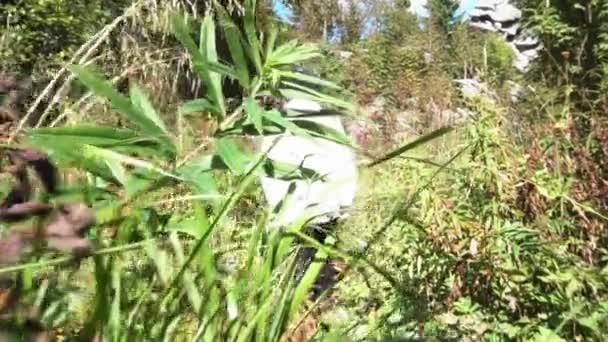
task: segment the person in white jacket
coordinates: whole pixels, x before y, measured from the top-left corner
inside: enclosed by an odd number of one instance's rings
[[[348,216],[348,209],[353,205],[357,190],[358,173],[356,153],[351,147],[324,138],[296,136],[287,132],[282,134],[265,136],[262,140],[261,149],[266,151],[279,139],[269,152],[268,157],[273,160],[301,166],[315,171],[322,179],[285,180],[269,177],[262,177],[261,182],[270,213],[270,226],[274,228],[284,228],[303,219],[309,219],[307,225],[312,231],[307,231],[311,236],[320,242],[324,241],[329,231],[334,229],[336,224]],[[323,111],[322,106],[314,101],[301,99],[290,99],[282,107],[300,120],[310,121],[323,126],[329,127],[338,132],[347,135],[339,114],[317,115]],[[303,248],[298,255],[301,271],[309,265],[315,253],[314,248]],[[324,289],[315,289],[316,296]],[[332,272],[332,270],[326,269],[322,272]]]

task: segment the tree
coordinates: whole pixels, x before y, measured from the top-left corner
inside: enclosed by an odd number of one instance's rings
[[[340,26],[341,16],[341,7],[338,0],[284,0],[284,4],[290,8],[295,19],[295,25],[299,28],[306,38],[316,40],[321,39],[325,40],[335,36],[338,32]]]
[[[348,0],[346,7],[343,12],[341,20],[343,28],[342,33],[342,42],[347,43],[353,43],[359,40],[363,32],[364,26],[364,19],[361,6],[360,1],[352,0]]]
[[[430,14],[429,20],[431,25],[435,28],[442,34],[447,36],[450,32],[452,18],[459,5],[458,1],[452,0],[429,0],[427,6],[429,10]]]
[[[74,1],[60,0],[52,1],[23,0],[25,1],[3,1],[0,5],[0,20],[6,27],[0,35],[5,46],[0,46],[0,68],[14,72],[21,72],[29,74],[37,67],[42,70],[61,64],[76,49],[108,22],[114,13],[128,5],[131,0],[108,0]]]

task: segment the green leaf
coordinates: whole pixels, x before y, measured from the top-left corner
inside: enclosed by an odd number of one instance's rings
[[[279,91],[284,98],[293,99],[309,99],[317,102],[322,103],[328,104],[345,110],[350,113],[354,112],[354,108],[353,104],[338,98],[323,94],[312,89],[293,82],[284,81],[283,83],[286,85],[297,89],[280,89]]]
[[[114,89],[110,82],[109,82],[97,72],[78,65],[71,65],[70,70],[75,73],[81,82],[89,88],[92,92],[98,96],[108,99],[114,108],[122,114],[145,133],[156,138],[166,138],[165,131],[154,120],[160,120],[155,113],[150,113],[151,107],[147,99],[142,92],[136,89],[132,91],[133,98],[130,100]],[[131,101],[138,104],[134,106]]]
[[[216,146],[216,153],[228,167],[231,171],[238,175],[244,174],[246,172],[246,168],[250,161],[251,160],[247,154],[241,150],[234,140],[229,138],[222,138],[217,141]]]
[[[34,139],[30,138],[28,142],[31,146],[34,146],[46,152],[52,160],[60,166],[67,167],[76,167],[82,170],[87,171],[106,180],[115,180],[107,165],[103,160],[99,160],[92,158],[86,156],[83,150],[85,145],[79,144],[74,142],[69,139]]]
[[[301,179],[319,179],[323,177],[319,173],[312,169],[301,166],[295,165],[289,163],[268,159],[264,165],[263,168],[265,175],[272,178],[279,179],[287,181]]]
[[[216,47],[215,30],[215,26],[211,15],[207,15],[203,20],[200,32],[200,50],[196,45],[190,34],[189,30],[184,21],[185,17],[175,16],[172,17],[172,26],[173,32],[176,37],[189,53],[193,61],[194,68],[203,81],[207,89],[208,95],[208,99],[219,109],[219,113],[223,118],[226,114],[225,101],[221,85],[221,77],[217,72],[212,72],[208,66],[209,62],[218,62]]]
[[[182,264],[179,270],[173,279],[170,285],[165,291],[162,296],[159,305],[166,305],[168,298],[177,290],[177,286],[182,277],[194,259],[202,253],[209,252],[211,251],[207,248],[203,248],[207,245],[207,240],[211,234],[215,229],[220,221],[224,219],[230,210],[234,207],[238,200],[242,197],[244,193],[252,184],[257,178],[257,172],[262,165],[266,157],[266,153],[261,158],[254,163],[247,174],[241,178],[237,188],[222,205],[221,207],[206,231],[192,248],[189,256]]]
[[[262,114],[263,109],[260,107],[255,99],[249,96],[245,101],[245,110],[249,118],[254,125],[257,132],[262,135],[264,131],[263,125]]]
[[[276,68],[303,62],[316,57],[321,57],[319,50],[313,44],[299,45],[297,40],[293,40],[276,48],[267,59],[266,63],[266,67],[271,67]]]
[[[286,78],[294,79],[299,81],[308,83],[322,87],[330,88],[332,89],[339,90],[342,88],[335,83],[327,81],[317,77],[295,72],[287,71],[279,71],[279,75]]]
[[[240,31],[222,6],[218,6],[219,20],[224,32],[227,44],[233,60],[234,65],[235,65],[239,82],[244,89],[250,89],[251,84],[250,79],[248,62],[246,58],[243,45],[244,45],[243,39]]]
[[[315,261],[309,265],[304,275],[297,286],[294,293],[289,312],[289,318],[293,320],[296,316],[300,307],[304,302],[308,296],[325,262],[327,255],[324,251],[318,250],[315,255]]]
[[[122,141],[138,138],[137,133],[133,130],[121,128],[87,125],[78,125],[80,126],[68,127],[42,128],[33,129],[28,132],[28,136],[41,136],[64,137],[71,139],[76,139],[80,141],[94,145],[112,145]]]
[[[555,332],[554,331],[544,327],[540,327],[537,334],[535,334],[534,339],[531,341],[538,342],[565,342],[566,340],[562,338]]]
[[[161,175],[182,181],[183,179],[164,170],[156,166],[149,162],[121,154],[110,150],[88,145],[84,145],[83,155],[86,157],[104,161],[111,160],[111,162],[117,162],[146,170],[155,172]]]
[[[124,167],[118,160],[114,159],[106,159],[105,162],[115,179],[124,187],[127,183],[127,173]]]
[[[187,115],[198,112],[209,112],[216,115],[220,113],[219,109],[212,103],[206,99],[201,98],[199,99],[192,100],[185,103],[180,107],[179,112],[185,115]]]
[[[453,130],[453,128],[449,127],[445,127],[436,130],[421,137],[412,142],[405,145],[381,157],[367,165],[369,167],[373,167],[377,165],[390,160],[402,154],[419,146],[437,138]]]
[[[27,139],[28,143],[46,150],[62,149],[66,146],[72,150],[68,152],[70,156],[80,152],[83,145],[89,145],[108,148],[118,152],[132,154],[137,154],[141,156],[158,157],[163,147],[158,139],[139,135],[135,132],[131,130],[115,128],[90,126],[78,126],[74,127],[42,128],[28,131]]]
[[[209,164],[201,163],[197,161],[188,163],[184,165],[177,170],[178,175],[191,185],[196,195],[213,194],[219,194],[217,184],[213,176],[212,171],[211,158],[209,158]]]
[[[187,182],[194,186],[194,189],[198,191],[198,194],[219,194],[217,191],[217,186],[211,172],[215,170],[231,170],[219,155],[206,156],[198,160],[194,160],[184,165],[177,170],[177,174]],[[322,176],[312,169],[298,165],[270,159],[266,159],[262,165],[260,174],[277,179],[286,180],[286,181],[300,179],[320,179]],[[250,154],[241,151],[243,160],[238,163],[245,165],[252,162],[261,157],[262,153]]]
[[[150,128],[149,134],[169,134],[164,123],[161,119],[144,92],[138,85],[135,85],[130,88],[130,92],[131,102],[140,113],[144,115],[147,120],[148,120],[155,125]]]
[[[233,80],[238,80],[239,78],[237,71],[231,66],[224,64],[220,62],[209,61],[202,66],[206,68],[214,75],[218,77],[221,83],[221,77],[224,76],[229,78]],[[197,67],[197,63],[194,63],[194,66]]]
[[[72,65],[67,68],[77,76],[79,80],[97,96],[108,99],[113,107],[128,118],[134,118],[135,124],[139,123],[141,116],[132,106],[128,98],[119,93],[99,72],[80,65]]]
[[[270,29],[270,33],[267,38],[265,44],[265,58],[269,59],[271,55],[275,47],[275,46],[279,31],[278,25],[277,24],[273,22]]]
[[[253,61],[257,71],[258,75],[262,75],[263,71],[260,48],[262,46],[259,41],[257,33],[258,32],[255,21],[256,17],[255,11],[257,7],[256,4],[256,0],[245,0],[244,9],[245,10],[244,17],[244,26],[249,48],[248,51]]]
[[[220,67],[218,54],[216,44],[216,25],[212,15],[208,13],[203,20],[200,30],[200,43],[199,48],[203,58],[199,60],[203,65],[202,77],[208,89],[210,97],[219,109],[222,116],[226,116],[225,100],[223,91],[221,74],[217,70],[213,70],[213,67],[216,63]],[[194,61],[198,61],[197,55],[193,55]],[[223,73],[228,74],[225,70]]]
[[[302,120],[298,117],[290,120],[299,127],[306,130],[310,135],[325,139],[344,145],[351,147],[351,142],[349,138],[343,133],[338,131],[331,127],[326,126],[319,123],[308,120]]]
[[[142,191],[146,190],[150,190],[150,186],[155,182],[159,181],[161,176],[156,173],[145,170],[140,169],[136,169],[130,173],[123,184],[126,192],[126,197],[129,198],[134,195]]]
[[[264,118],[288,130],[292,133],[300,136],[311,137],[311,135],[306,131],[290,121],[286,118],[282,116],[280,112],[276,110],[268,111],[263,113]]]
[[[294,289],[294,282],[293,277],[295,273],[296,263],[295,257],[290,264],[287,271],[284,276],[284,281],[278,286],[282,294],[277,304],[272,312],[273,314],[273,320],[271,321],[269,334],[270,340],[275,341],[280,339],[281,332],[286,325],[286,321],[289,316],[289,311]]]
[[[121,288],[121,272],[119,263],[111,263],[111,288],[113,296],[109,314],[108,321],[109,329],[111,333],[110,335],[112,340],[118,340],[121,335],[122,326],[121,309],[121,293],[123,292]]]
[[[169,222],[167,226],[167,230],[174,231],[186,234],[197,239],[201,237],[205,233],[201,231],[201,224],[197,218],[190,218],[186,219],[182,219],[176,222]]]

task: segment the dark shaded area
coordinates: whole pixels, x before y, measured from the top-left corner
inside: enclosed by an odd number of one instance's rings
[[[338,281],[338,276],[340,273],[334,261],[328,258],[322,267],[311,291],[311,299],[315,301],[326,291],[332,289]],[[315,259],[317,248],[305,246],[298,249],[297,256],[296,280],[299,282],[308,268]],[[324,243],[326,239],[336,228],[338,221],[339,220],[335,219],[326,223],[319,225],[312,225],[308,227],[307,234],[320,243]],[[297,245],[303,241],[296,241]]]

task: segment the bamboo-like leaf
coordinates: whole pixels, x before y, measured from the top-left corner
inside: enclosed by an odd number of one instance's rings
[[[210,160],[207,166],[203,163],[198,163],[197,161],[188,163],[180,167],[177,171],[178,175],[187,183],[191,185],[196,195],[215,195],[219,194],[217,184],[212,173],[213,169]]]
[[[179,112],[183,114],[183,115],[187,115],[198,112],[209,112],[216,115],[220,113],[219,109],[212,103],[208,100],[203,98],[192,100],[185,103],[180,107]]]
[[[227,138],[220,138],[216,144],[216,148],[217,154],[228,167],[231,171],[238,175],[240,175],[246,172],[246,168],[250,161],[250,158],[248,158],[247,154],[242,151],[233,139]]]
[[[151,137],[159,139],[164,143],[172,150],[174,150],[172,141],[167,137],[165,133],[149,115],[154,116],[159,120],[157,116],[148,112],[146,113],[135,106],[133,106],[131,101],[114,89],[112,85],[102,76],[97,72],[78,65],[71,65],[70,70],[78,76],[79,80],[97,95],[107,99],[111,102],[112,106],[133,123],[139,127],[143,132]],[[132,99],[144,107],[149,111],[151,106],[145,104],[147,100],[141,97],[143,95],[135,91],[136,98]]]
[[[245,111],[253,124],[257,132],[262,135],[264,130],[263,126],[262,113],[260,113],[264,110],[260,107],[255,99],[249,96],[245,101]]]
[[[288,130],[293,134],[308,137],[312,136],[305,130],[301,128],[284,117],[282,116],[280,112],[275,110],[271,111],[267,111],[263,113],[264,118]]]
[[[172,28],[175,36],[190,54],[193,61],[194,68],[204,82],[208,92],[208,98],[219,110],[222,117],[226,115],[225,103],[221,83],[221,76],[215,72],[212,72],[208,67],[209,62],[217,62],[217,53],[215,43],[215,27],[212,16],[208,15],[203,20],[200,32],[200,49],[196,45],[190,35],[190,31],[184,22],[184,18],[180,16],[172,16]]]
[[[270,325],[269,336],[270,340],[275,341],[279,340],[282,332],[284,330],[289,314],[294,291],[294,278],[297,260],[293,258],[284,277],[283,281],[279,284],[282,294],[273,312],[273,319]]]
[[[52,138],[46,139],[38,137],[28,137],[28,144],[39,148],[50,156],[57,165],[68,167],[76,167],[91,173],[106,180],[114,180],[113,176],[106,163],[102,160],[98,160],[86,156],[83,150],[85,145],[71,140],[72,139],[54,139]]]
[[[278,67],[296,64],[309,60],[316,57],[321,57],[319,50],[314,46],[310,44],[304,45],[298,45],[297,40],[293,40],[280,46],[275,49],[268,58],[266,63],[267,67]]]
[[[220,110],[222,116],[226,116],[225,100],[222,85],[222,74],[226,75],[227,71],[221,72],[213,69],[214,68],[220,67],[216,44],[216,24],[212,15],[208,13],[203,20],[200,31],[200,43],[199,48],[202,54],[203,58],[201,61],[205,70],[203,71],[204,75],[203,79],[209,89],[209,93],[215,104]],[[216,67],[215,64],[219,65]]]
[[[251,338],[256,330],[256,328],[260,328],[262,331],[266,329],[266,326],[262,323],[270,309],[270,308],[273,303],[273,298],[267,298],[264,302],[259,305],[257,310],[253,318],[247,322],[246,321],[247,325],[242,333],[240,333],[238,339],[235,341],[240,342],[244,342],[251,341]]]
[[[187,296],[192,306],[197,313],[199,311],[203,302],[203,296],[199,290],[195,281],[195,277],[191,271],[186,271],[183,277],[183,283],[186,290]],[[171,244],[177,260],[180,263],[184,262],[185,259],[184,250],[181,242],[178,238],[176,233],[171,233],[170,238]]]
[[[287,86],[291,87],[296,89],[280,89],[279,91],[284,97],[289,98],[299,98],[310,99],[317,102],[322,103],[328,104],[345,110],[350,113],[354,112],[354,106],[353,104],[338,98],[326,95],[310,88],[303,86],[299,84],[287,81],[282,82]]]
[[[123,165],[115,159],[106,159],[105,162],[115,179],[124,187],[127,183],[127,173]]]
[[[238,80],[238,74],[236,70],[231,66],[218,62],[212,61],[208,61],[203,65],[199,63],[201,65],[209,71],[216,77],[218,78],[218,82],[221,82],[221,77],[227,77],[233,80]],[[198,66],[197,63],[194,63],[195,68]]]
[[[182,265],[179,271],[175,276],[170,286],[164,293],[160,302],[160,305],[164,305],[169,297],[176,289],[176,287],[182,276],[191,263],[200,252],[205,250],[204,246],[207,242],[207,240],[218,224],[234,206],[238,200],[242,197],[245,191],[253,182],[257,178],[256,175],[265,160],[266,160],[267,154],[266,152],[261,158],[257,160],[246,175],[241,180],[237,188],[223,204],[218,213],[203,236],[197,241],[189,256]]]
[[[130,88],[130,95],[132,103],[135,107],[141,113],[159,129],[157,131],[155,128],[154,132],[168,134],[167,128],[152,105],[149,99],[142,89],[137,85],[135,85]]]
[[[66,127],[42,128],[33,129],[28,132],[29,137],[35,136],[62,137],[66,137],[70,139],[76,139],[84,143],[100,146],[103,145],[113,145],[119,142],[137,138],[139,137],[135,131],[128,129],[120,128],[89,125],[78,125],[80,126]]]
[[[290,320],[295,318],[301,306],[305,301],[309,294],[325,262],[325,260],[328,256],[324,251],[318,250],[315,255],[315,261],[310,264],[297,286],[294,292],[289,311],[289,318]]]
[[[245,263],[245,270],[251,270],[253,266],[254,259],[257,254],[257,250],[259,247],[263,234],[265,228],[263,224],[258,224],[253,230],[249,241],[248,248],[247,259]]]
[[[68,67],[70,71],[76,75],[81,82],[97,96],[108,99],[114,108],[120,112],[128,118],[133,120],[135,124],[142,124],[142,115],[136,112],[128,98],[121,94],[97,71],[87,67],[79,65],[72,65]]]
[[[121,315],[121,276],[120,267],[119,263],[112,263],[112,272],[111,277],[113,298],[109,314],[109,328],[111,332],[110,336],[112,337],[112,340],[119,340],[121,335],[122,320]]]
[[[335,83],[327,81],[317,77],[308,75],[302,73],[287,71],[279,71],[280,76],[285,78],[294,79],[303,82],[322,87],[334,89],[339,90],[342,88]]]
[[[299,120],[296,116],[296,118],[289,120],[302,129],[304,129],[312,136],[332,141],[347,146],[352,147],[350,139],[343,133],[338,131],[331,127],[326,126],[309,120]]]
[[[226,12],[220,5],[218,8],[219,21],[223,29],[227,44],[233,60],[236,69],[239,82],[244,89],[250,89],[251,83],[250,84],[249,64],[245,54],[246,47],[239,29]]]
[[[183,179],[164,170],[156,166],[149,162],[135,158],[112,151],[107,149],[99,148],[94,146],[88,145],[83,145],[83,155],[90,158],[105,160],[109,159],[118,162],[158,173],[158,174],[175,179],[182,181]]]
[[[268,159],[263,168],[265,176],[271,177],[276,179],[287,180],[285,181],[300,179],[320,179],[321,175],[313,169],[307,168],[300,165],[294,165],[289,163]]]
[[[256,0],[245,0],[244,9],[245,9],[244,18],[244,27],[247,38],[249,48],[248,51],[250,55],[255,67],[258,74],[259,75],[263,74],[263,71],[261,55],[261,45],[257,35],[256,18],[256,12],[257,5]]]
[[[449,132],[454,128],[450,127],[444,127],[438,129],[419,138],[414,141],[403,146],[383,156],[368,164],[367,167],[373,167],[390,160],[400,155],[421,145],[437,138]]]
[[[279,31],[278,25],[277,24],[273,22],[271,26],[270,32],[265,42],[265,58],[266,60],[270,60],[270,56],[271,56],[275,47],[275,46]]]

